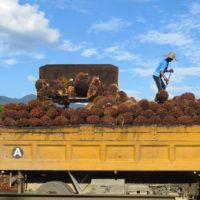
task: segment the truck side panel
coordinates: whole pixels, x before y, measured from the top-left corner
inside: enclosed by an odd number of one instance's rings
[[[130,126],[118,127],[81,125],[81,126],[57,128],[28,128],[24,129],[4,128],[0,128],[0,170],[89,170],[119,170],[150,171],[170,170],[175,171],[200,170],[200,126],[176,126],[172,127],[152,126]],[[18,146],[22,152],[18,151]]]

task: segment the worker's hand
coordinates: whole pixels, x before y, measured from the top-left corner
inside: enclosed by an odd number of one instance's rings
[[[171,69],[168,71],[173,73],[174,71],[175,70]]]
[[[166,85],[168,85],[169,81],[168,79],[165,79]]]

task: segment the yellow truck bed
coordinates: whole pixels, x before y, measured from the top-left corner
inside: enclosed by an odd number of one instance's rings
[[[47,127],[35,128],[0,128],[0,170],[101,170],[119,170],[150,171],[154,170],[163,171],[178,170],[182,171],[193,170],[200,170],[200,126],[172,126],[168,127],[164,126],[126,126],[122,127],[118,126],[105,126],[82,125],[78,126],[72,126],[48,128]]]

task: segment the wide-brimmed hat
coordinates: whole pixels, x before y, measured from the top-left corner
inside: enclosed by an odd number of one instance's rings
[[[177,61],[177,59],[175,57],[175,53],[174,52],[170,52],[168,55],[164,55],[164,57],[170,58]]]

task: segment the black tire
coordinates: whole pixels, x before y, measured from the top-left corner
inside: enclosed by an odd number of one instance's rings
[[[43,184],[38,188],[36,192],[38,193],[36,194],[73,194],[73,190],[68,185],[63,182],[57,181],[50,181],[52,182],[47,182]]]

